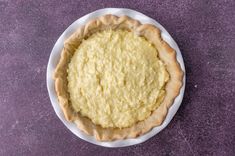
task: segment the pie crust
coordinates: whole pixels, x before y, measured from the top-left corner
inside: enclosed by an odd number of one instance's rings
[[[153,25],[147,24],[142,24],[138,21],[131,18],[127,16],[122,16],[120,17],[108,14],[97,18],[89,22],[83,26],[79,28],[64,42],[64,45],[59,62],[56,67],[54,75],[55,85],[55,89],[58,97],[59,103],[67,120],[76,123],[79,129],[86,133],[86,134],[94,136],[97,140],[104,141],[108,141],[120,139],[130,138],[134,138],[139,136],[149,131],[156,126],[160,125],[164,120],[167,114],[169,107],[173,104],[174,100],[179,93],[183,82],[183,72],[179,64],[176,59],[176,54],[175,50],[170,47],[161,37],[161,33],[159,29]],[[142,121],[138,122],[132,126],[127,128],[102,128],[101,126],[94,124],[89,118],[81,116],[81,114],[74,111],[71,105],[68,91],[67,72],[68,65],[74,53],[82,41],[82,40],[87,38],[94,33],[100,31],[107,29],[113,29],[111,30],[123,29],[134,32],[136,34],[145,38],[154,45],[158,52],[158,56],[164,63],[170,77],[165,87],[166,92],[165,97],[163,101],[157,109],[153,111],[151,115],[146,119]]]

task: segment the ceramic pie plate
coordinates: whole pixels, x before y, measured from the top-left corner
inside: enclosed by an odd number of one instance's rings
[[[185,68],[182,56],[180,50],[178,46],[174,40],[162,25],[153,19],[141,13],[134,10],[121,8],[104,8],[106,9],[101,9],[88,14],[80,18],[71,24],[62,34],[56,42],[51,52],[48,63],[47,70],[47,87],[52,105],[56,114],[68,129],[78,137],[88,142],[98,145],[106,147],[120,147],[129,146],[141,143],[149,139],[154,136],[166,127],[172,119],[180,106],[183,98],[185,87]],[[98,141],[92,136],[86,134],[77,128],[76,124],[69,122],[65,119],[64,115],[60,107],[55,90],[54,82],[53,77],[53,73],[56,67],[60,57],[60,53],[62,52],[63,46],[64,41],[74,32],[75,32],[77,28],[83,25],[89,21],[97,17],[101,16],[107,14],[111,14],[119,16],[126,15],[134,19],[136,19],[145,24],[146,23],[153,24],[161,30],[161,36],[172,48],[176,50],[177,55],[177,59],[184,73],[183,84],[179,95],[175,98],[174,102],[168,111],[168,113],[164,121],[161,125],[154,128],[147,133],[136,138],[120,140],[112,141]]]

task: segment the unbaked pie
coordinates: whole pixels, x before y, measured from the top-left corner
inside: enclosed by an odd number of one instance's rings
[[[55,88],[59,101],[60,105],[67,120],[76,123],[79,129],[90,135],[93,135],[98,140],[104,141],[128,138],[134,138],[147,132],[164,121],[169,107],[172,105],[175,98],[179,93],[182,83],[183,73],[179,64],[176,59],[176,53],[161,37],[160,30],[154,26],[149,24],[142,24],[138,21],[126,16],[119,17],[112,15],[105,15],[91,21],[76,30],[66,41],[58,64],[54,74]]]

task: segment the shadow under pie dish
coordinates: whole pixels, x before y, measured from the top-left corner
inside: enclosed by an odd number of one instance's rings
[[[97,18],[91,21],[79,28],[65,41],[59,62],[54,73],[55,88],[60,105],[67,120],[76,123],[79,129],[90,135],[94,136],[97,140],[106,141],[129,138],[134,138],[147,132],[156,126],[160,125],[164,120],[167,114],[168,109],[173,103],[175,98],[179,93],[182,85],[183,73],[176,59],[176,52],[162,39],[160,30],[155,26],[148,24],[142,24],[138,21],[126,16],[105,15]]]

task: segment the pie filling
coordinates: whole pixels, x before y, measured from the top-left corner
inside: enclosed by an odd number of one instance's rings
[[[122,128],[129,127],[140,121],[144,120],[150,116],[152,112],[160,105],[164,98],[165,94],[165,84],[168,80],[169,76],[165,66],[162,61],[158,58],[158,53],[154,46],[144,38],[138,36],[132,32],[129,32],[125,30],[105,30],[94,34],[82,42],[74,54],[68,68],[68,90],[70,97],[70,102],[75,111],[92,120],[92,122],[105,128]]]

